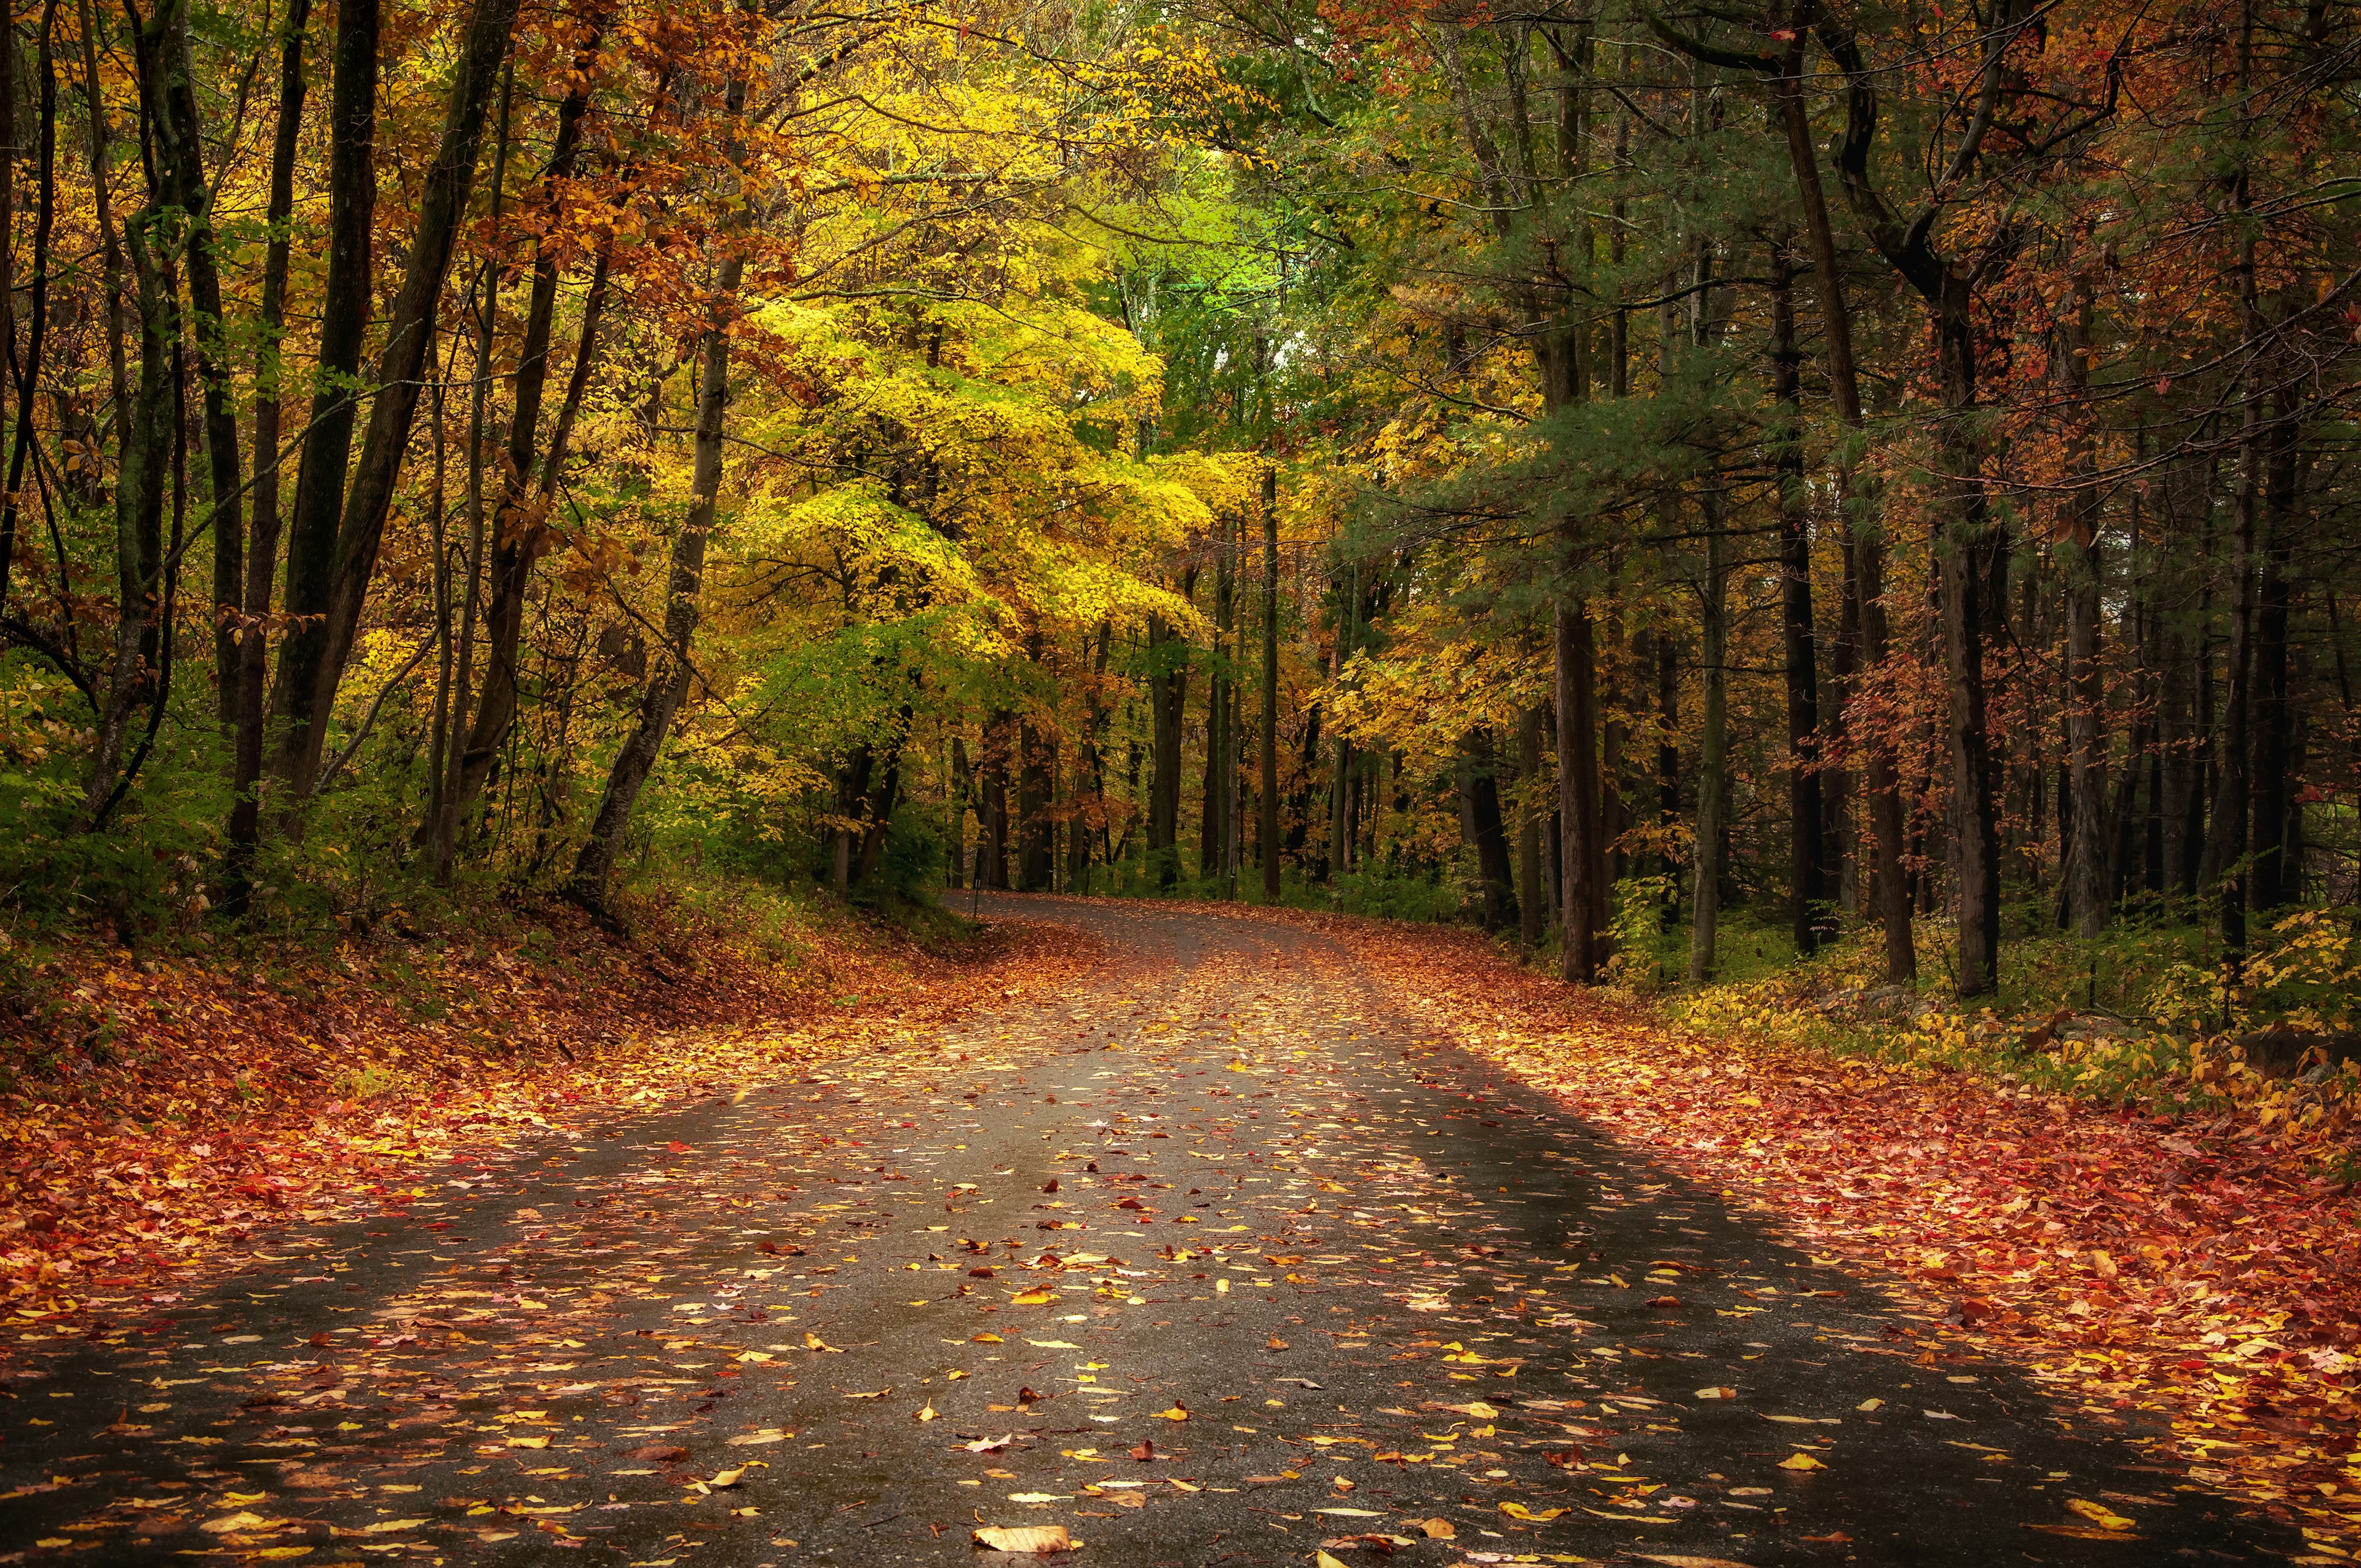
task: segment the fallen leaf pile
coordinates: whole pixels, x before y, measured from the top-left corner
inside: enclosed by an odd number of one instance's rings
[[[442,1191],[452,1148],[489,1152],[511,1139],[672,1103],[753,1062],[804,1063],[901,1039],[1022,983],[1052,986],[1087,956],[1089,945],[1014,927],[954,959],[848,919],[813,926],[785,963],[731,933],[651,916],[629,943],[560,908],[548,916],[558,939],[542,962],[493,945],[438,951],[386,938],[265,975],[225,960],[150,960],[94,944],[67,949],[45,975],[84,1041],[58,1045],[0,1094],[0,1299],[18,1324],[75,1315],[92,1292],[176,1282],[269,1224],[406,1208]]]
[[[2190,1475],[2251,1501],[2319,1541],[2361,1540],[2361,1461],[2356,1457],[2356,1344],[2361,1344],[2361,1207],[2349,1192],[2312,1181],[2281,1138],[2246,1120],[2182,1124],[2051,1097],[2016,1097],[1960,1074],[1877,1067],[1759,1042],[1693,1037],[1660,1026],[1641,1009],[1573,992],[1553,979],[1508,965],[1477,938],[1427,929],[1314,917],[1319,927],[1347,944],[1398,1004],[1556,1096],[1591,1122],[1779,1223],[1796,1243],[1907,1287],[1937,1319],[1903,1342],[1931,1367],[1965,1344],[2008,1356],[2092,1419],[2186,1465]]]

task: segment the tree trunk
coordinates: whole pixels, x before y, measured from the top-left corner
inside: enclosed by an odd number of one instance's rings
[[[1706,574],[1702,598],[1700,666],[1702,691],[1702,726],[1693,865],[1694,878],[1688,980],[1693,986],[1708,983],[1715,973],[1727,807],[1727,545],[1720,496],[1709,490],[1700,498],[1705,514]]]
[[[1276,467],[1267,465],[1262,479],[1263,547],[1259,841],[1264,902],[1275,905],[1280,898],[1278,751],[1278,621],[1279,616],[1276,489]]]
[[[1773,240],[1770,258],[1773,389],[1782,427],[1777,442],[1783,651],[1788,751],[1790,883],[1789,912],[1792,939],[1798,956],[1810,955],[1825,937],[1827,889],[1821,777],[1818,769],[1818,705],[1810,571],[1809,493],[1805,481],[1801,399],[1800,353],[1797,349],[1788,242],[1783,237]]]
[[[1981,471],[1982,447],[1969,424],[1978,406],[1968,282],[1949,272],[1937,319],[1946,414],[1938,434],[1943,522],[1938,553],[1947,672],[1953,795],[1957,823],[1958,993],[1962,999],[1985,994],[1997,987],[2001,922],[1999,802],[1988,720],[1984,654],[1986,643],[2004,630],[2007,554],[2000,532],[1990,518]]]
[[[1182,761],[1182,725],[1187,686],[1187,646],[1160,618],[1151,618],[1149,627],[1151,669],[1148,678],[1152,719],[1152,746],[1148,849],[1159,887],[1169,890],[1179,881],[1178,836]]]
[[[1488,730],[1479,726],[1463,737],[1455,771],[1462,834],[1477,854],[1481,892],[1481,915],[1486,932],[1497,932],[1519,912],[1498,789],[1493,740]]]
[[[1528,953],[1539,948],[1545,937],[1549,898],[1543,870],[1543,817],[1538,785],[1542,772],[1543,708],[1536,705],[1521,713],[1518,728],[1518,778],[1519,784],[1517,905],[1520,916],[1520,939]]]
[[[234,917],[243,917],[250,905],[253,858],[258,843],[268,695],[268,632],[280,532],[280,427],[284,377],[281,351],[291,253],[289,229],[293,200],[293,177],[306,94],[305,37],[311,0],[291,0],[281,35],[280,86],[266,213],[269,230],[259,305],[260,333],[252,425],[255,455],[250,533],[244,554],[244,600],[233,759],[233,804],[227,829],[229,846],[225,909]]]
[[[2290,852],[2289,818],[2295,812],[2293,781],[2295,713],[2290,700],[2290,564],[2297,503],[2299,437],[2293,424],[2292,400],[2282,393],[2265,478],[2264,535],[2260,550],[2251,717],[2252,759],[2249,768],[2253,795],[2248,849],[2251,865],[2251,907],[2266,916],[2298,899],[2299,869]]]
[[[308,685],[290,681],[288,716],[293,721],[281,770],[298,795],[308,794],[317,769],[334,698],[354,644],[419,399],[432,326],[475,181],[491,95],[509,49],[520,0],[478,0],[452,78],[447,113],[434,159],[423,176],[407,269],[392,310],[378,373],[378,392],[361,452],[335,529],[320,622],[290,636],[281,677],[308,676]],[[686,664],[676,677],[686,694]],[[696,543],[700,574],[703,541]]]
[[[701,587],[707,543],[715,522],[722,464],[724,421],[728,394],[728,322],[718,315],[702,336],[702,361],[693,446],[691,504],[672,546],[662,661],[651,674],[634,729],[616,756],[589,834],[578,854],[568,888],[570,895],[592,909],[604,908],[608,885],[633,807],[694,677],[692,646],[700,614]],[[731,254],[721,264],[714,291],[719,302],[733,302],[742,273],[742,259]],[[732,109],[742,100],[742,87],[732,82]]]
[[[1593,627],[1586,602],[1561,598],[1554,609],[1560,811],[1564,861],[1564,978],[1576,984],[1594,984],[1607,956],[1605,866],[1600,828]]]
[[[515,378],[507,466],[490,555],[489,598],[485,619],[488,660],[481,696],[463,749],[445,811],[463,816],[478,793],[516,716],[520,633],[533,565],[547,550],[553,535],[544,520],[565,459],[563,443],[586,389],[604,301],[608,260],[602,253],[585,305],[572,374],[546,460],[537,464],[541,407],[546,386],[559,272],[556,249],[546,234],[540,240]],[[559,184],[573,173],[589,93],[586,85],[575,88],[561,104],[544,192],[544,203],[555,203]],[[587,77],[596,59],[595,42],[577,55],[577,70]]]
[[[339,0],[333,56],[328,169],[330,208],[328,251],[314,382],[288,533],[284,611],[294,620],[281,643],[270,710],[292,726],[273,760],[273,772],[299,795],[305,792],[321,751],[326,715],[315,711],[346,470],[357,407],[357,380],[373,300],[372,244],[377,181],[374,160],[379,36],[379,0]]]
[[[2095,438],[2088,428],[2078,433],[2068,460],[2070,481],[2081,487],[2065,499],[2068,542],[2060,562],[2065,576],[2067,739],[2069,752],[2066,904],[2074,932],[2084,938],[2095,938],[2105,926],[2112,906],[2107,863],[2107,770],[2104,694],[2101,664],[2101,591],[2097,532],[2102,497],[2093,481]],[[2093,293],[2087,279],[2076,280],[2074,308],[2062,334],[2062,380],[2077,405],[2088,395]]]

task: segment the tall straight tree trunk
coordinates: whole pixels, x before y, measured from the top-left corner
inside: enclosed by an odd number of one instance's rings
[[[1481,915],[1486,932],[1497,931],[1517,915],[1517,905],[1497,782],[1497,761],[1492,735],[1480,725],[1463,737],[1455,772],[1463,836],[1477,854],[1481,891]]]
[[[1678,683],[1677,650],[1669,629],[1658,631],[1655,647],[1657,751],[1656,754],[1657,822],[1662,851],[1658,864],[1666,886],[1662,929],[1670,932],[1680,924],[1676,857],[1672,845],[1682,806],[1679,766]]]
[[[1554,611],[1562,834],[1565,946],[1564,977],[1573,983],[1594,984],[1608,955],[1605,925],[1605,865],[1597,749],[1596,653],[1593,626],[1586,601],[1560,598]]]
[[[1341,728],[1332,734],[1333,767],[1331,781],[1327,878],[1331,883],[1351,872],[1353,866],[1353,825],[1350,795],[1356,750]],[[1331,679],[1340,679],[1355,649],[1360,598],[1357,563],[1348,561],[1338,588],[1339,614]]]
[[[377,394],[361,452],[335,529],[321,621],[290,636],[281,673],[309,677],[289,692],[291,728],[283,771],[298,796],[308,794],[318,766],[330,711],[356,639],[419,400],[432,326],[475,182],[492,95],[511,45],[519,0],[478,0],[453,72],[446,115],[434,161],[424,171],[407,267],[389,320],[386,344],[379,363]]]
[[[1101,751],[1101,738],[1107,713],[1104,695],[1112,639],[1112,625],[1102,621],[1093,640],[1086,639],[1085,649],[1091,653],[1092,675],[1087,690],[1069,831],[1066,880],[1070,890],[1088,892],[1093,832],[1105,827],[1104,761]]]
[[[244,554],[243,634],[240,638],[225,907],[232,917],[243,917],[250,905],[253,858],[258,843],[268,691],[268,620],[271,606],[280,532],[280,426],[285,369],[280,346],[285,326],[285,299],[290,270],[293,176],[306,95],[305,36],[311,0],[292,0],[282,25],[280,98],[273,143],[266,214],[269,227],[258,313],[260,331],[252,424],[255,458],[250,533]]]
[[[498,316],[500,271],[497,257],[487,257],[478,265],[475,287],[476,366],[471,380],[467,448],[466,508],[467,532],[453,671],[456,689],[451,712],[463,717],[467,710],[475,666],[475,642],[486,554],[485,436]],[[461,807],[458,787],[464,770],[464,749],[456,767],[445,768],[431,796],[432,870],[435,884],[448,886],[453,874]],[[513,69],[503,82],[490,217],[494,232],[499,227],[513,97]],[[441,762],[451,740],[446,729],[437,726],[435,755]]]
[[[1215,620],[1214,656],[1209,671],[1206,761],[1199,874],[1209,879],[1218,877],[1224,867],[1224,839],[1230,812],[1229,793],[1235,766],[1231,749],[1235,681],[1225,650],[1233,628],[1236,566],[1229,519],[1216,521]]]
[[[2066,498],[2068,545],[2061,563],[2065,576],[2067,715],[2069,793],[2065,894],[2070,924],[2079,937],[2094,938],[2105,927],[2113,901],[2108,874],[2107,768],[2104,699],[2101,663],[2101,594],[2097,531],[2102,498],[2094,484],[2095,438],[2087,427],[2077,434],[2069,459],[2069,475],[2082,488]],[[2093,293],[2088,279],[2076,279],[2074,303],[2062,333],[2062,380],[2079,404],[2088,393]]]
[[[1799,195],[1821,316],[1831,395],[1850,442],[1839,464],[1839,503],[1846,511],[1845,544],[1859,620],[1859,666],[1864,673],[1874,669],[1887,658],[1890,640],[1883,598],[1884,548],[1873,492],[1861,481],[1854,447],[1867,435],[1851,334],[1851,313],[1846,298],[1814,135],[1804,102],[1801,74],[1805,39],[1800,29],[1777,81],[1782,125]],[[1883,936],[1888,981],[1908,984],[1916,973],[1908,886],[1902,870],[1905,841],[1898,760],[1891,735],[1882,732],[1860,734],[1862,786],[1870,821],[1872,898]]]
[[[212,196],[203,171],[203,131],[193,85],[194,67],[187,28],[185,0],[165,0],[150,19],[156,37],[146,69],[154,78],[147,118],[167,186],[185,217],[180,249],[188,282],[197,375],[202,389],[214,561],[214,633],[218,720],[225,736],[232,731],[236,719],[238,660],[236,620],[243,608],[244,532],[239,433],[227,363],[229,351],[212,217]]]
[[[1958,993],[1964,998],[1986,994],[1997,987],[2001,930],[2001,855],[1998,783],[1988,718],[1985,648],[2004,627],[2007,555],[2000,531],[1990,516],[1981,472],[1982,450],[1970,424],[1978,405],[1968,281],[1950,273],[1943,293],[1938,324],[1945,410],[1936,445],[1942,468],[1943,531],[1938,552],[1947,674],[1953,797],[1957,825]]]
[[[604,908],[609,881],[635,804],[694,677],[691,645],[700,617],[702,578],[708,540],[716,521],[728,391],[729,339],[726,321],[718,316],[705,331],[700,346],[701,368],[693,444],[692,488],[689,507],[672,546],[663,649],[650,674],[634,729],[617,753],[588,839],[577,855],[568,886],[568,894],[592,909]],[[719,267],[715,293],[719,302],[733,301],[742,276],[742,259],[732,253]],[[730,97],[733,112],[742,101],[743,87],[733,81]]]
[[[1537,787],[1542,773],[1544,708],[1534,705],[1520,714],[1517,735],[1519,792],[1517,895],[1521,945],[1529,952],[1539,948],[1544,938],[1550,901],[1543,873],[1543,813]]]
[[[1690,983],[1701,985],[1713,979],[1717,961],[1718,932],[1727,811],[1727,744],[1728,561],[1722,501],[1710,488],[1700,498],[1705,516],[1706,574],[1702,598],[1700,666],[1702,692],[1701,736],[1693,866],[1692,922],[1687,973]]]
[[[1280,896],[1279,818],[1278,757],[1278,523],[1276,505],[1277,467],[1267,466],[1262,479],[1263,560],[1259,822],[1258,834],[1264,903],[1276,905]]]
[[[2290,663],[2289,636],[2291,599],[2290,576],[2299,472],[2298,447],[2291,397],[2281,393],[2265,478],[2264,532],[2259,555],[2251,722],[2252,804],[2248,851],[2252,868],[2251,907],[2266,915],[2297,900],[2300,883],[2289,827],[2294,812],[2295,713],[2290,699]]]
[[[331,75],[328,177],[330,208],[326,275],[320,304],[321,325],[310,413],[304,431],[288,537],[284,607],[292,627],[282,641],[270,710],[291,726],[272,762],[280,783],[301,795],[320,754],[326,715],[314,712],[346,473],[358,404],[356,387],[373,297],[372,245],[377,182],[374,158],[380,20],[379,0],[338,0]]]
[[[1770,259],[1773,389],[1781,425],[1777,453],[1784,670],[1789,764],[1790,927],[1796,954],[1810,955],[1821,942],[1828,897],[1818,750],[1818,704],[1810,573],[1809,497],[1804,476],[1800,358],[1797,347],[1788,240],[1784,236],[1773,239]]]
[[[1018,886],[1027,891],[1049,891],[1054,877],[1054,827],[1051,798],[1056,770],[1054,744],[1048,736],[1035,729],[1028,717],[1018,726]],[[1038,666],[1043,649],[1038,630],[1028,639],[1027,658]]]
[[[116,471],[114,542],[117,602],[114,645],[97,692],[97,716],[82,795],[69,828],[77,835],[101,827],[126,782],[124,753],[134,711],[146,703],[160,719],[162,665],[169,653],[163,624],[169,611],[164,563],[163,510],[167,486],[172,476],[181,321],[170,263],[177,193],[167,184],[168,172],[149,164],[148,201],[125,224],[124,237],[135,288],[141,348],[137,392],[125,420]],[[134,34],[142,114],[150,122],[161,117],[157,101],[178,6],[168,4]],[[14,51],[13,32],[0,45]]]
[[[0,614],[5,611],[18,536],[25,468],[36,439],[34,418],[49,331],[49,293],[56,203],[56,147],[59,113],[54,28],[60,0],[45,0],[38,31],[36,63],[38,120],[32,272],[27,308],[28,325],[22,358],[12,356],[16,402],[13,435],[9,443],[5,495],[0,495]],[[0,289],[8,298],[0,302],[0,335],[13,346],[14,255],[6,241],[14,233],[13,181],[0,180],[12,189],[0,192]],[[0,65],[0,93],[10,100],[0,112],[0,137],[12,148],[19,139],[15,125],[14,55]]]
[[[1170,888],[1178,883],[1178,835],[1182,760],[1182,727],[1187,688],[1187,649],[1174,631],[1159,618],[1150,617],[1149,636],[1152,667],[1148,681],[1151,708],[1152,745],[1148,848],[1159,888]]]

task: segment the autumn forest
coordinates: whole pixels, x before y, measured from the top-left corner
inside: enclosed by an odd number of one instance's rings
[[[1213,1519],[1245,1561],[2124,1562],[2140,1539],[2319,1563],[2361,1552],[2361,15],[2347,0],[13,0],[0,38],[0,1391],[107,1375],[240,1246],[343,1297],[212,1310],[311,1348],[251,1375],[266,1449],[384,1428],[289,1411],[422,1403],[464,1430],[430,1369],[448,1357],[553,1377],[609,1339],[730,1353],[689,1415],[606,1373],[515,1396],[475,1451],[533,1464],[546,1407],[780,1551],[1060,1552],[1159,1563],[1159,1518]],[[434,1478],[445,1523],[290,1512],[188,1460],[185,1498],[78,1487],[66,1454],[178,1430],[169,1398],[0,1449],[37,1551],[178,1551],[187,1529],[249,1562],[412,1528],[653,1560],[686,1549],[627,1502],[477,1497],[479,1468],[366,1435],[309,1455],[286,1487],[345,1486],[346,1454]],[[1037,1407],[986,1318],[972,1338],[828,1315],[1035,1310],[1170,1407],[1134,1430],[1093,1403],[1101,1431]],[[854,1422],[876,1446],[744,1495],[803,1427]],[[1690,1463],[1649,1435],[1762,1413],[1789,1459],[1759,1464],[1736,1436]],[[1121,1324],[1237,1326],[1242,1354],[1132,1342]],[[1383,1439],[1289,1433],[1310,1390]],[[529,1285],[534,1258],[578,1241],[598,1284]],[[899,1203],[944,1222],[819,1259]],[[195,1307],[144,1367],[207,1350]],[[398,1239],[484,1289],[437,1295]],[[719,1182],[651,1209],[620,1183]]]

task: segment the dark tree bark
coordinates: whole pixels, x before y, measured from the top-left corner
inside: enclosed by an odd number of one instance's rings
[[[2297,810],[2293,783],[2295,712],[2290,701],[2290,622],[2291,601],[2290,567],[2297,506],[2299,438],[2290,404],[2282,400],[2265,478],[2265,534],[2260,554],[2252,696],[2253,797],[2248,850],[2251,861],[2251,907],[2265,916],[2298,900],[2299,869],[2290,849],[2290,818]]]
[[[299,795],[307,789],[321,750],[325,715],[315,711],[346,470],[358,404],[357,374],[370,316],[376,177],[374,158],[380,20],[379,0],[339,0],[331,72],[328,254],[313,393],[288,530],[284,610],[298,620],[282,641],[270,709],[291,725],[274,759],[273,773]]]
[[[1262,479],[1263,549],[1259,840],[1264,903],[1276,905],[1280,895],[1278,753],[1278,626],[1279,610],[1277,547],[1276,467],[1266,466]]]
[[[1188,652],[1186,643],[1161,618],[1151,618],[1148,629],[1151,668],[1148,679],[1153,730],[1148,848],[1159,888],[1177,886],[1179,876],[1178,834],[1182,766],[1182,726],[1187,694]],[[1183,594],[1193,595],[1195,573],[1193,568],[1184,575]]]
[[[1595,679],[1596,659],[1593,628],[1587,603],[1561,599],[1554,611],[1561,818],[1564,825],[1565,978],[1573,983],[1594,984],[1607,958],[1605,859],[1599,808]]]
[[[250,532],[245,553],[243,617],[233,756],[233,802],[227,833],[230,846],[225,907],[234,917],[243,917],[249,906],[253,858],[259,838],[268,678],[268,620],[271,606],[280,532],[280,428],[284,369],[280,352],[290,266],[293,179],[306,95],[305,36],[311,0],[291,0],[281,35],[280,84],[266,214],[269,229],[258,313],[261,333],[252,424],[255,456]]]
[[[1485,931],[1494,933],[1517,917],[1518,906],[1497,784],[1497,762],[1493,740],[1488,730],[1479,726],[1464,736],[1455,771],[1462,834],[1477,853],[1481,891],[1481,914]]]
[[[319,622],[290,635],[281,671],[291,727],[281,771],[298,796],[308,794],[319,763],[328,717],[356,638],[418,403],[435,313],[474,186],[490,102],[511,44],[519,0],[478,0],[454,70],[447,113],[434,160],[425,171],[405,276],[391,312],[370,421],[335,529]],[[698,539],[697,570],[701,576],[703,540]]]
[[[1772,312],[1772,388],[1783,427],[1777,438],[1783,653],[1787,731],[1791,935],[1797,955],[1813,953],[1826,936],[1827,887],[1818,745],[1818,695],[1810,576],[1809,494],[1805,481],[1802,426],[1800,352],[1797,348],[1789,247],[1784,237],[1772,244],[1769,272]]]

